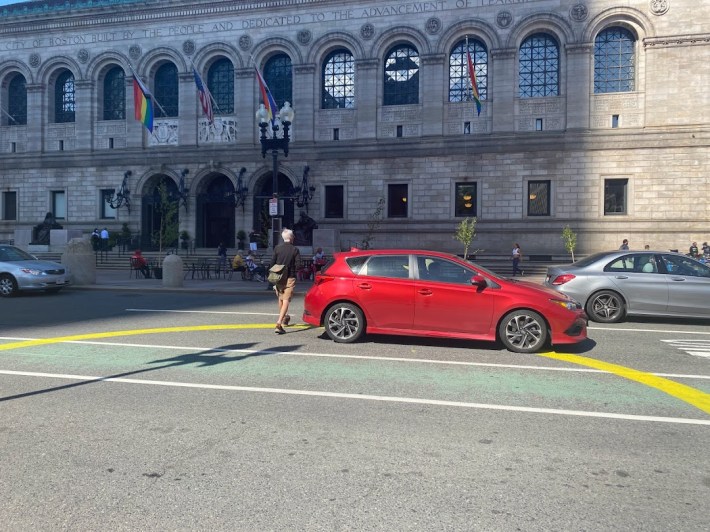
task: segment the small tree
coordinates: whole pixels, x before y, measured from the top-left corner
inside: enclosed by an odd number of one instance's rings
[[[565,249],[570,253],[572,258],[572,262],[576,261],[575,260],[574,255],[574,251],[576,247],[577,240],[577,236],[575,232],[574,233],[568,224],[563,229],[561,237],[563,240]]]
[[[477,217],[464,219],[457,227],[457,230],[454,238],[459,241],[464,245],[464,259],[468,259],[468,251],[476,235],[476,229]],[[481,251],[477,249],[476,252]]]
[[[178,202],[172,199],[165,184],[161,183],[157,188],[159,196],[159,202],[155,204],[155,211],[158,216],[159,224],[158,229],[154,231],[151,236],[153,245],[158,247],[161,255],[164,247],[175,246],[177,245],[179,222],[177,214],[178,208]]]
[[[369,218],[367,226],[367,232],[361,243],[361,249],[365,250],[370,249],[371,241],[375,238],[374,234],[381,224],[383,211],[385,204],[385,199],[380,196],[375,209]]]

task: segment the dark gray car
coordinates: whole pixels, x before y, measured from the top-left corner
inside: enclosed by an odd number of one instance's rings
[[[594,321],[611,323],[622,321],[626,315],[677,317],[710,318],[710,267],[699,261],[679,253],[648,251],[619,251],[597,253],[575,263],[548,267],[544,285],[572,297],[583,304],[589,318]]]

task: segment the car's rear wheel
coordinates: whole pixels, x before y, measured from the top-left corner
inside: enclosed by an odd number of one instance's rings
[[[340,343],[351,343],[356,341],[363,335],[365,328],[365,323],[364,316],[360,308],[352,304],[343,302],[341,303],[336,303],[327,310],[324,322],[326,331],[329,337],[334,341]]]
[[[547,325],[541,315],[536,312],[529,310],[518,310],[509,313],[504,317],[499,326],[499,337],[501,341],[508,350],[519,353],[531,353],[539,351],[546,344],[548,336]]]
[[[622,297],[618,293],[608,290],[603,290],[592,295],[587,302],[586,307],[586,312],[590,319],[596,322],[607,323],[616,323],[621,321],[625,315],[625,304]]]
[[[17,282],[11,275],[7,274],[2,274],[0,277],[0,296],[5,297],[10,297],[16,294],[18,290]]]

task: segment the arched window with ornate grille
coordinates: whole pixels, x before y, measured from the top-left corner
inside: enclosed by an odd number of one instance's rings
[[[124,120],[126,116],[125,111],[126,94],[125,93],[126,86],[125,79],[125,73],[121,67],[115,66],[110,69],[106,74],[103,81],[103,120]]]
[[[322,109],[330,109],[343,108],[350,109],[355,107],[355,69],[353,56],[347,49],[340,49],[330,53],[325,59],[322,70],[322,101],[321,105]]]
[[[61,73],[57,78],[54,87],[54,123],[66,123],[75,122],[75,87],[73,74],[68,70]]]
[[[278,54],[271,57],[266,63],[264,67],[264,78],[276,103],[279,108],[287,101],[292,102],[292,65],[291,58],[285,54]]]
[[[178,117],[179,113],[179,88],[177,67],[172,63],[165,63],[159,67],[155,74],[153,92],[155,100],[154,113],[157,118],[174,117]]]
[[[468,101],[472,99],[470,79],[467,62],[467,45],[466,40],[460,40],[453,48],[449,57],[449,102],[456,102]],[[479,95],[481,100],[487,99],[488,52],[484,44],[477,39],[468,39],[468,50],[473,64]]]
[[[613,27],[601,31],[595,39],[594,54],[594,93],[620,92],[630,92],[635,90],[635,38],[629,30],[619,27]]]
[[[418,51],[410,45],[397,45],[388,51],[384,64],[384,82],[383,105],[406,105],[419,103],[419,69],[420,61]]]
[[[519,97],[524,98],[529,98],[553,96],[559,96],[559,47],[557,43],[550,35],[539,33],[527,38],[520,47],[519,52]]]
[[[26,80],[24,76],[18,73],[11,80],[8,87],[8,117],[3,117],[3,123],[10,126],[27,125],[27,99]]]
[[[232,62],[226,58],[222,58],[213,62],[208,70],[207,77],[207,86],[216,104],[214,108],[214,114],[223,116],[234,114],[234,68]]]

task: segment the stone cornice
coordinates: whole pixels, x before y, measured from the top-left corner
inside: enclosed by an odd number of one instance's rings
[[[574,54],[588,54],[593,52],[594,47],[594,43],[573,43],[571,44],[566,44],[565,49],[567,53]]]
[[[293,65],[294,73],[308,75],[313,74],[316,70],[316,65],[311,63],[307,64]]]
[[[492,49],[490,53],[493,58],[499,60],[514,59],[516,55],[518,50],[515,48],[504,48],[506,49],[500,48],[502,49]]]
[[[670,47],[683,46],[706,45],[710,44],[710,34],[695,34],[693,35],[683,35],[660,37],[651,37],[643,40],[643,45],[645,48],[654,47]]]
[[[379,64],[379,59],[375,58],[371,59],[361,59],[355,61],[355,66],[357,70],[367,70],[374,69],[378,68]]]

